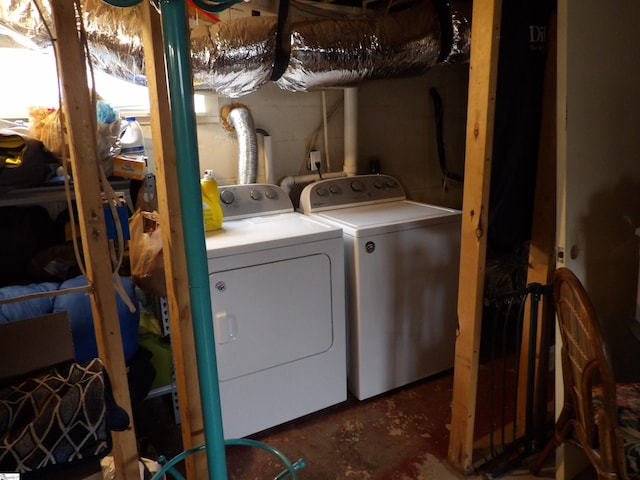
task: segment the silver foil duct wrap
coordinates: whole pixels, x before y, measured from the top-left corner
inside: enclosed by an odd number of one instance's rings
[[[14,32],[27,38],[39,47],[46,47],[51,45],[51,40],[34,2],[30,0],[3,0],[0,4],[0,23]],[[48,3],[44,3],[41,8],[44,17],[48,20],[52,17]],[[50,20],[49,24],[54,23]]]
[[[86,32],[90,55],[94,67],[117,78],[145,86],[146,80],[140,22],[136,7],[125,10],[104,3],[91,0],[83,0],[83,25]],[[3,0],[0,4],[0,24],[14,32],[27,38],[40,48],[49,47],[53,44],[46,26],[48,26],[55,37],[55,29],[49,2],[40,0],[36,0],[40,6],[40,12],[36,7],[33,0]]]
[[[279,87],[293,91],[306,91],[328,87],[342,87],[356,84],[364,80],[420,74],[438,63],[451,63],[469,60],[471,0],[464,0],[448,3],[442,0],[449,11],[444,16],[432,0],[392,14],[358,18],[317,18],[294,19],[290,27],[289,42],[285,42],[284,49],[292,51],[285,73],[276,82]],[[276,16],[260,16],[239,18],[209,26],[199,26],[192,29],[190,42],[195,89],[212,90],[221,95],[236,98],[255,91],[271,79],[276,55]],[[126,10],[91,0],[82,0],[85,6],[84,23],[94,67],[121,79],[142,85],[146,84],[140,25],[136,7]],[[0,24],[30,40],[40,47],[49,46],[51,41],[45,27],[52,24],[48,1],[41,2],[42,20],[32,0],[3,0],[0,4]]]
[[[137,7],[125,9],[112,6],[100,1],[91,13],[84,12],[84,25],[87,35],[92,63],[97,68],[117,78],[140,85],[146,85],[146,76],[143,44],[141,36],[141,21]]]
[[[269,81],[274,62],[276,38],[276,17],[246,17],[229,22],[224,22],[210,26],[202,26],[194,28],[191,33],[191,44],[194,85],[196,89],[214,89],[218,94],[233,98],[253,92]]]
[[[247,107],[242,105],[231,105],[226,116],[223,112],[223,119],[234,129],[238,139],[238,157],[239,162],[238,179],[238,184],[249,184],[256,183],[257,177],[258,156],[257,155],[257,140],[253,117]]]
[[[458,2],[452,2],[450,6],[452,37],[452,45],[449,53],[442,63],[460,63],[469,61],[470,56],[471,38],[471,1],[460,1]]]
[[[352,85],[365,80],[386,78],[423,73],[437,63],[441,47],[441,32],[439,14],[431,1],[401,12],[372,18],[293,22],[291,29],[291,55],[288,67],[276,84],[284,89],[294,91],[306,91],[327,87],[338,87]]]

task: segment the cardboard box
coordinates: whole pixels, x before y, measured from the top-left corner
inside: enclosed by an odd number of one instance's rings
[[[146,160],[144,156],[127,156],[121,155],[114,158],[113,176],[132,179],[143,180],[146,166]]]
[[[69,361],[74,361],[74,348],[70,322],[67,311],[63,311],[11,322],[0,325],[0,376],[2,380],[35,372]]]

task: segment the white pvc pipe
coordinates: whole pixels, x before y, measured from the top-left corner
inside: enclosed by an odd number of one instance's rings
[[[323,89],[322,94],[322,99],[323,121],[324,147],[325,151],[325,172],[331,172],[332,168],[330,160],[329,150],[328,131],[328,122],[326,104],[326,93]]]
[[[271,136],[267,134],[263,136],[263,147],[264,163],[266,182],[268,184],[275,184],[274,171],[273,159],[272,148],[272,140]]]
[[[357,101],[357,87],[349,87],[344,89],[344,172],[349,176],[357,175],[357,133],[358,125],[357,112],[358,108]]]
[[[305,174],[307,175],[290,176],[284,177],[280,183],[280,187],[288,194],[289,194],[293,186],[297,184],[308,183],[316,181],[320,179],[317,174]],[[338,172],[328,172],[322,175],[322,179],[342,177],[346,176],[346,173],[342,171]]]

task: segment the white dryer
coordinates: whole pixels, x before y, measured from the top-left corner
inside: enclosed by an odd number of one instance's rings
[[[347,274],[348,372],[349,390],[359,399],[364,399],[446,370],[453,367],[457,321],[457,300],[459,265],[461,211],[409,201],[397,179],[384,175],[364,175],[322,180],[306,186],[301,193],[300,207],[304,213],[327,224],[342,228],[345,242],[345,266]]]
[[[343,241],[341,229],[295,212],[287,194],[278,186],[262,184],[219,186],[224,219],[221,231],[207,232],[206,239],[223,427],[225,438],[240,438],[346,400],[346,344]]]

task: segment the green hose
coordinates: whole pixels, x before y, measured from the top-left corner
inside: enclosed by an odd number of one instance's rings
[[[282,480],[290,475],[291,480],[298,480],[296,470],[306,467],[306,462],[302,458],[293,463],[279,450],[264,443],[248,439],[229,439],[224,442],[226,446],[247,446],[257,448],[264,450],[278,458],[284,465],[285,469],[274,478],[274,480]],[[161,456],[158,461],[162,466],[160,470],[154,474],[151,480],[160,480],[165,473],[169,473],[177,480],[184,480],[181,474],[172,467],[182,461],[187,457],[200,451],[206,449],[206,445],[201,445],[182,452],[167,462],[165,458]]]

